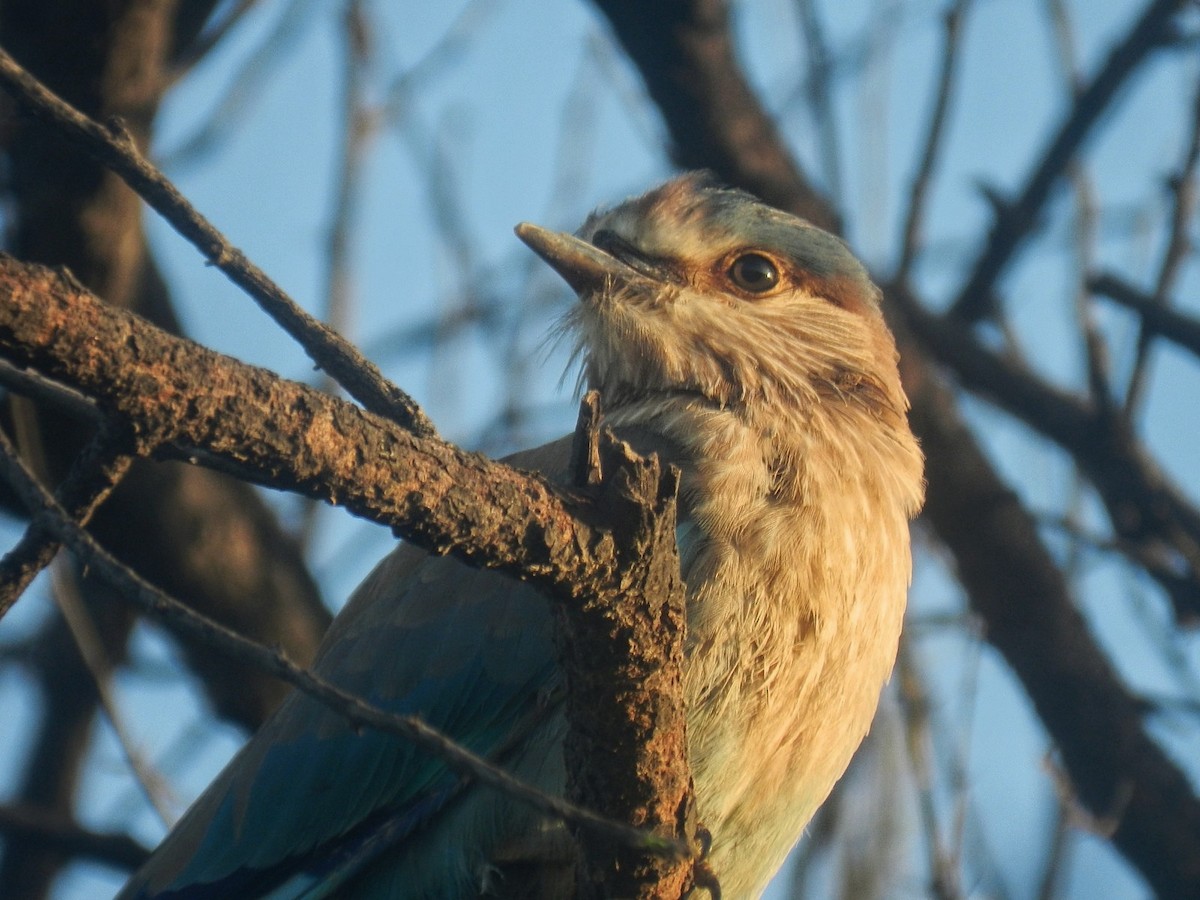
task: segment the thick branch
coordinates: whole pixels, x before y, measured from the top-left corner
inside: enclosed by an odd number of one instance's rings
[[[355,406],[162,332],[135,316],[104,306],[77,284],[45,268],[0,257],[0,353],[15,364],[30,366],[92,397],[136,429],[145,444],[201,448],[255,476],[260,483],[346,506],[351,512],[392,527],[398,533],[434,553],[452,552],[476,566],[496,568],[536,582],[565,598],[580,599],[589,580],[612,573],[611,538],[575,518],[588,513],[588,505],[567,500],[540,479],[434,439],[419,439],[400,427]]]
[[[663,470],[656,456],[644,461],[607,433],[598,435],[599,398],[593,391],[584,401],[574,458],[592,462],[574,473],[581,488],[595,486],[597,501],[616,532],[622,535],[622,568],[628,581],[620,596],[561,607],[556,636],[566,651],[560,655],[567,682],[566,713],[570,727],[564,748],[568,774],[568,797],[580,805],[665,835],[680,835],[692,844],[696,828],[687,743],[683,682],[685,598],[675,540],[678,469]],[[685,861],[633,852],[597,832],[579,835],[586,861],[577,879],[579,896],[679,900],[692,888],[692,869]]]
[[[595,4],[608,17],[620,42],[641,72],[648,91],[665,118],[671,134],[673,159],[683,168],[709,168],[727,182],[738,185],[825,228],[837,230],[840,223],[831,205],[800,175],[771,118],[764,113],[737,60],[729,28],[728,11],[725,0],[678,0],[668,3],[647,3],[642,0],[600,0]]]

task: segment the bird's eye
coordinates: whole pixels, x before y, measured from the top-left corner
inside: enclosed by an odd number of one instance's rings
[[[769,258],[757,253],[747,253],[735,258],[728,271],[729,278],[736,286],[750,293],[766,293],[778,285],[780,278],[778,268]]]

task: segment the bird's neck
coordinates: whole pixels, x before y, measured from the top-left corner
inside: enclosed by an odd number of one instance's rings
[[[919,507],[923,490],[921,453],[902,416],[886,417],[867,407],[850,403],[827,403],[808,408],[773,408],[757,418],[752,407],[722,407],[684,396],[669,396],[622,406],[607,415],[613,425],[636,425],[658,432],[678,449],[681,469],[681,563],[686,583],[722,594],[718,603],[693,603],[690,622],[692,644],[744,631],[811,631],[834,626],[844,617],[861,615],[859,607],[886,593],[888,605],[902,604],[909,574],[908,520]]]

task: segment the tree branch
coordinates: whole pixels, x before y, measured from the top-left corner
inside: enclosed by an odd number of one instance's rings
[[[1177,311],[1171,303],[1161,302],[1143,292],[1116,274],[1105,272],[1088,279],[1088,290],[1105,297],[1137,313],[1148,333],[1161,336],[1185,349],[1200,359],[1200,320]]]
[[[500,569],[520,577],[532,569],[532,579],[565,598],[580,599],[582,582],[613,567],[611,540],[575,518],[588,512],[587,505],[563,497],[541,480],[435,439],[419,439],[403,428],[340,400],[162,332],[132,314],[104,306],[80,286],[47,269],[0,256],[0,354],[19,365],[27,365],[92,397],[131,426],[145,446],[201,448],[255,476],[260,483],[346,506],[353,513],[384,524],[433,553],[452,552],[474,565]],[[493,535],[487,547],[478,535]],[[549,565],[552,573],[535,574]]]
[[[916,255],[921,237],[921,229],[929,186],[942,146],[951,98],[956,79],[961,48],[961,30],[971,0],[955,0],[943,18],[944,39],[941,69],[937,81],[937,89],[922,153],[910,190],[902,234],[901,253],[894,280],[905,282]]]
[[[646,3],[641,0],[597,0],[596,6],[609,18],[617,37],[643,76],[648,92],[666,119],[672,137],[672,157],[683,168],[709,168],[729,184],[736,184],[827,229],[838,230],[841,222],[829,202],[799,173],[771,118],[764,113],[739,64],[728,27],[728,10],[724,0],[679,0],[669,3]]]
[[[56,500],[66,508],[73,519],[86,524],[98,506],[106,499],[129,468],[133,457],[126,451],[130,437],[115,427],[105,426],[85,448],[56,492]],[[31,524],[17,545],[0,560],[0,619],[7,612],[40,571],[50,564],[60,545],[48,532]]]
[[[950,313],[967,321],[974,321],[990,314],[995,305],[994,288],[996,281],[1025,241],[1037,229],[1039,216],[1053,189],[1065,174],[1068,165],[1112,103],[1120,90],[1153,52],[1167,45],[1172,37],[1170,26],[1176,13],[1186,4],[1186,0],[1152,0],[1122,41],[1116,44],[1092,81],[1080,90],[1071,109],[1033,169],[1017,199],[1000,207],[984,248],[952,305]]]
[[[1186,776],[1145,731],[1142,703],[1129,692],[1070,601],[1070,590],[1038,535],[1036,524],[1007,485],[1000,480],[954,410],[952,397],[910,353],[906,367],[906,385],[913,400],[913,422],[929,458],[938,462],[928,488],[925,514],[956,559],[958,576],[985,624],[987,640],[1001,652],[1020,679],[1058,748],[1076,792],[1094,815],[1114,820],[1113,842],[1162,897],[1193,896],[1200,892],[1200,804]]]
[[[432,435],[435,429],[413,401],[389,381],[345,339],[328,329],[301,308],[263,272],[237,249],[182,196],[170,181],[141,155],[134,140],[117,120],[103,126],[87,118],[41,84],[5,51],[0,50],[0,82],[29,112],[51,123],[116,173],[179,232],[264,309],[323,368],[368,409],[395,420],[419,435]]]
[[[989,398],[1070,453],[1099,492],[1124,551],[1147,568],[1165,590],[1182,622],[1200,617],[1200,512],[1148,455],[1125,419],[1047,384],[1017,362],[994,353],[977,339],[969,327],[953,317],[932,315],[901,286],[892,286],[887,293],[893,310],[904,316],[914,333],[938,359],[948,364],[967,388]]]
[[[142,864],[149,856],[148,850],[128,836],[100,833],[83,828],[69,818],[37,807],[0,804],[0,831],[10,838],[19,837],[40,841],[51,845],[64,854],[86,858],[122,869],[131,870]]]

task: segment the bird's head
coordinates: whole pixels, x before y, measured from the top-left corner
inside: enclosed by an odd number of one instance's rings
[[[684,395],[723,408],[810,408],[830,401],[868,408],[873,415],[902,422],[907,403],[899,381],[894,343],[880,313],[880,293],[841,239],[803,220],[765,205],[747,193],[720,186],[704,173],[687,174],[612,209],[593,212],[574,237],[522,223],[516,233],[574,288],[582,300],[566,323],[577,336],[589,385],[601,391],[609,410],[634,402]]]

